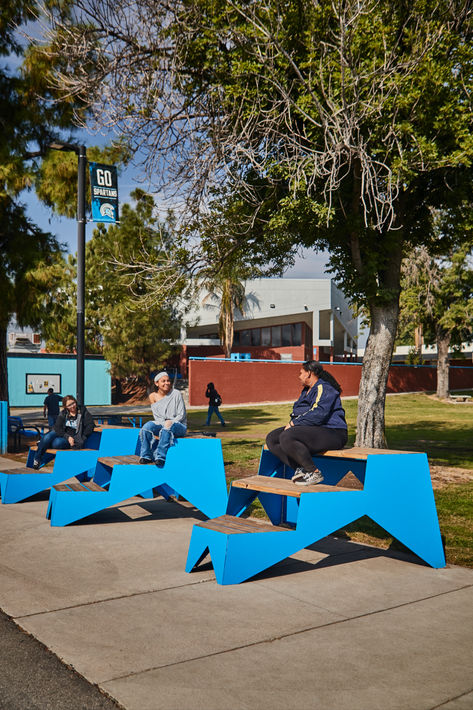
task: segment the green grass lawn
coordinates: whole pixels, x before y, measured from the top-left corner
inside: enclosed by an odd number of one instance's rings
[[[428,394],[388,396],[386,404],[386,434],[388,447],[394,449],[426,452],[432,465],[451,467],[473,470],[473,405],[451,404],[440,402]],[[222,442],[226,473],[229,479],[257,473],[261,447],[268,432],[287,423],[292,405],[271,405],[223,409],[223,414],[227,422],[227,428],[221,428],[219,424],[212,424],[207,430],[216,431]],[[450,484],[435,491],[440,527],[445,540],[447,562],[473,567],[473,482],[461,484]],[[387,533],[367,518],[362,518],[344,529],[340,534],[357,541],[372,544],[386,548],[400,546]],[[343,400],[349,428],[349,446],[353,445],[356,424],[357,400]],[[199,431],[205,421],[206,410],[193,410],[188,413],[190,429]],[[264,512],[259,504],[253,504],[251,514],[262,516]]]

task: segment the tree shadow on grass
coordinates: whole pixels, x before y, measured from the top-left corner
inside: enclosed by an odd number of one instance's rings
[[[447,427],[444,422],[434,422],[426,420],[411,421],[408,426],[404,423],[398,424],[387,424],[386,429],[386,436],[389,448],[418,452],[425,452],[430,459],[435,459],[452,466],[458,466],[473,467],[473,458],[472,431],[468,432],[464,422],[459,422],[456,426],[449,422]]]

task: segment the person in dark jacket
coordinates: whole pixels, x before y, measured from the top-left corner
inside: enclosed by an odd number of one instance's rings
[[[44,400],[43,409],[43,417],[47,416],[48,420],[48,425],[50,429],[52,429],[59,414],[60,410],[60,404],[62,397],[54,392],[53,388],[49,388],[47,396]]]
[[[214,382],[208,383],[205,395],[209,400],[209,404],[207,416],[207,420],[205,426],[209,426],[212,414],[215,413],[220,421],[221,425],[225,427],[225,422],[219,410],[222,400],[219,394],[215,388]]]
[[[44,436],[39,443],[34,457],[33,468],[38,470],[41,465],[42,454],[49,448],[57,449],[82,448],[87,438],[93,433],[95,425],[93,418],[84,405],[78,405],[77,400],[71,395],[67,395],[63,397],[63,409],[57,418],[53,429]]]
[[[289,423],[284,427],[277,428],[269,433],[266,438],[267,448],[284,463],[296,471],[291,481],[299,485],[311,485],[323,482],[323,476],[312,461],[312,454],[327,450],[342,449],[347,441],[347,426],[340,398],[341,387],[332,375],[325,371],[320,363],[309,359],[302,366],[298,377],[304,386],[299,399],[294,403]]]

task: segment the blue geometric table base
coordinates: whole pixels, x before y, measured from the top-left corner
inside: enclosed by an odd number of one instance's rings
[[[285,496],[231,486],[226,516],[239,516],[255,498],[259,498],[273,524],[295,522],[295,529],[285,531],[244,533],[236,531],[224,532],[194,525],[186,568],[188,572],[209,552],[214,566],[217,582],[221,584],[231,584],[243,581],[365,515],[381,526],[432,567],[445,567],[445,560],[426,453],[381,453],[376,450],[353,450],[353,460],[349,459],[350,453],[347,449],[343,458],[323,456],[313,458],[325,477],[324,484],[334,485],[334,489],[306,492],[300,486],[300,498],[291,498],[292,508],[284,505]],[[263,450],[259,474],[279,478],[290,474],[271,453]],[[365,483],[362,490],[337,490],[335,484],[350,470]],[[356,458],[357,453],[365,458]]]
[[[24,469],[20,474],[14,471],[0,472],[0,487],[2,503],[7,504],[16,503],[75,476],[83,480],[89,479],[94,473],[98,458],[103,456],[135,454],[139,444],[138,438],[139,430],[130,428],[115,428],[93,433],[86,442],[86,448],[96,448],[92,450],[58,450],[56,454],[50,454],[46,457],[48,461],[54,460],[53,471],[47,471],[41,468],[39,472],[32,468],[34,452],[30,449],[27,462],[28,473]]]
[[[142,465],[138,463],[118,463],[111,467],[98,460],[91,486],[87,482],[69,489],[66,485],[51,489],[47,515],[51,520],[51,526],[64,526],[143,492],[158,487],[160,492],[166,497],[175,493],[180,495],[209,517],[214,517],[224,513],[227,501],[227,491],[221,444],[219,439],[180,438],[169,450],[164,468],[157,468],[154,464]]]

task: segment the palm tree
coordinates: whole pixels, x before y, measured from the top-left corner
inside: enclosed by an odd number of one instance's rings
[[[207,275],[201,284],[209,291],[201,302],[205,305],[210,301],[217,301],[219,309],[219,336],[221,345],[224,351],[225,358],[230,358],[233,345],[234,331],[234,323],[236,310],[243,314],[245,306],[245,287],[243,282],[239,279],[237,274],[238,270],[234,265],[228,267],[228,265],[212,276]]]

